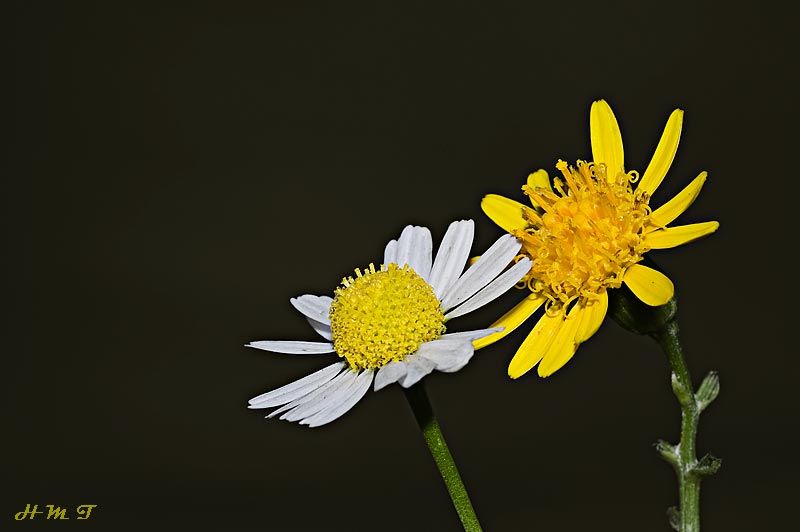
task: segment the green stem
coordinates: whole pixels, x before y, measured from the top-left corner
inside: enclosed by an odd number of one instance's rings
[[[680,404],[682,414],[680,442],[674,446],[662,441],[657,444],[657,448],[665,459],[673,465],[678,478],[680,507],[679,511],[671,510],[670,519],[673,527],[680,532],[700,532],[699,504],[701,476],[713,474],[719,467],[721,461],[708,455],[698,462],[696,455],[696,437],[700,413],[717,396],[719,389],[719,381],[716,374],[712,372],[703,382],[695,395],[694,390],[679,338],[679,329],[676,321],[670,319],[657,331],[650,333],[666,354],[672,369],[672,388]]]
[[[449,450],[433,411],[423,383],[421,382],[404,391],[407,399],[422,432],[425,440],[447,488],[454,506],[458,514],[465,531],[470,532],[478,532],[482,530],[454,460]]]

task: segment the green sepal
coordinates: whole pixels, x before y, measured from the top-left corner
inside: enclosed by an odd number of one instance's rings
[[[668,323],[674,319],[677,311],[677,303],[674,297],[664,305],[656,307],[648,306],[641,301],[623,284],[619,289],[608,290],[609,300],[609,313],[616,322],[628,331],[638,334],[652,334],[663,330]]]

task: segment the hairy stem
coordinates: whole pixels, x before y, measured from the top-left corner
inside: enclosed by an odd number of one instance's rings
[[[721,461],[709,455],[698,461],[696,454],[696,438],[700,413],[717,396],[719,389],[719,379],[714,371],[704,380],[696,394],[694,390],[679,338],[679,329],[675,320],[669,320],[657,331],[650,333],[666,354],[672,369],[672,388],[680,404],[682,414],[680,442],[675,446],[662,441],[656,445],[663,458],[672,464],[676,472],[679,484],[679,510],[670,509],[670,520],[673,527],[680,532],[700,532],[699,502],[701,481],[703,476],[713,474],[719,468]]]

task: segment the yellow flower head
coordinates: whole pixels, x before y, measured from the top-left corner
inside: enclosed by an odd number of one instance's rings
[[[400,361],[417,350],[420,345],[438,338],[445,333],[445,316],[440,303],[432,287],[412,269],[392,263],[377,271],[372,263],[366,271],[356,270],[356,277],[343,278],[343,286],[335,290],[335,297],[330,306],[329,316],[333,346],[337,353],[348,361],[350,367],[359,370],[371,368],[378,369],[393,361]]]
[[[498,195],[486,195],[481,205],[485,213],[501,227],[523,242],[522,254],[532,259],[533,266],[523,282],[532,293],[493,325],[505,327],[503,331],[475,342],[476,349],[491,344],[514,330],[544,304],[545,312],[512,359],[507,372],[516,379],[538,364],[538,374],[543,377],[551,375],[571,359],[579,344],[590,338],[603,322],[608,306],[607,290],[626,284],[639,299],[650,306],[664,305],[672,298],[674,290],[672,282],[660,272],[639,264],[647,250],[675,247],[716,231],[719,224],[714,222],[668,227],[694,201],[706,179],[704,171],[671,200],[654,211],[649,204],[651,196],[664,178],[675,156],[682,128],[683,110],[673,110],[651,161],[640,180],[638,172],[625,170],[623,143],[616,119],[608,104],[602,100],[592,103],[590,125],[593,162],[578,161],[573,167],[560,160],[556,166],[562,176],[551,179],[543,169],[531,174],[522,189],[532,202],[530,207]]]

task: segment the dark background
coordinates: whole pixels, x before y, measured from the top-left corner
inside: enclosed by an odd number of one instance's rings
[[[702,418],[698,449],[724,458],[721,473],[702,484],[705,530],[781,530],[797,512],[797,357],[788,353],[796,291],[792,250],[797,186],[795,20],[771,3],[637,2],[523,2],[502,6],[473,1],[348,5],[211,4],[161,5],[20,2],[12,11],[12,139],[5,165],[2,205],[6,274],[2,402],[4,426],[2,528],[125,530],[459,530],[457,518],[398,386],[369,396],[344,418],[318,431],[270,420],[244,408],[246,399],[328,364],[332,358],[265,354],[241,346],[250,339],[315,337],[287,300],[296,294],[330,292],[344,274],[381,257],[383,245],[408,223],[429,225],[437,242],[451,219],[475,217],[479,252],[501,233],[478,209],[482,194],[496,192],[518,197],[528,171],[589,155],[588,113],[592,99],[608,98],[622,126],[628,168],[644,169],[672,108],[686,109],[685,131],[673,169],[654,199],[659,205],[705,168],[710,176],[701,196],[681,222],[720,220],[719,233],[687,247],[650,254],[676,283],[685,343],[696,382],[711,368],[721,373],[722,394]],[[507,379],[505,369],[525,330],[482,352],[458,375],[434,374],[425,382],[486,530],[668,530],[664,511],[678,499],[674,474],[651,448],[657,438],[677,439],[679,414],[664,358],[649,339],[631,335],[609,320],[566,368],[550,378]],[[92,522],[16,524],[11,516],[26,504],[99,504]],[[455,325],[459,328],[484,325],[515,303],[517,292]]]

